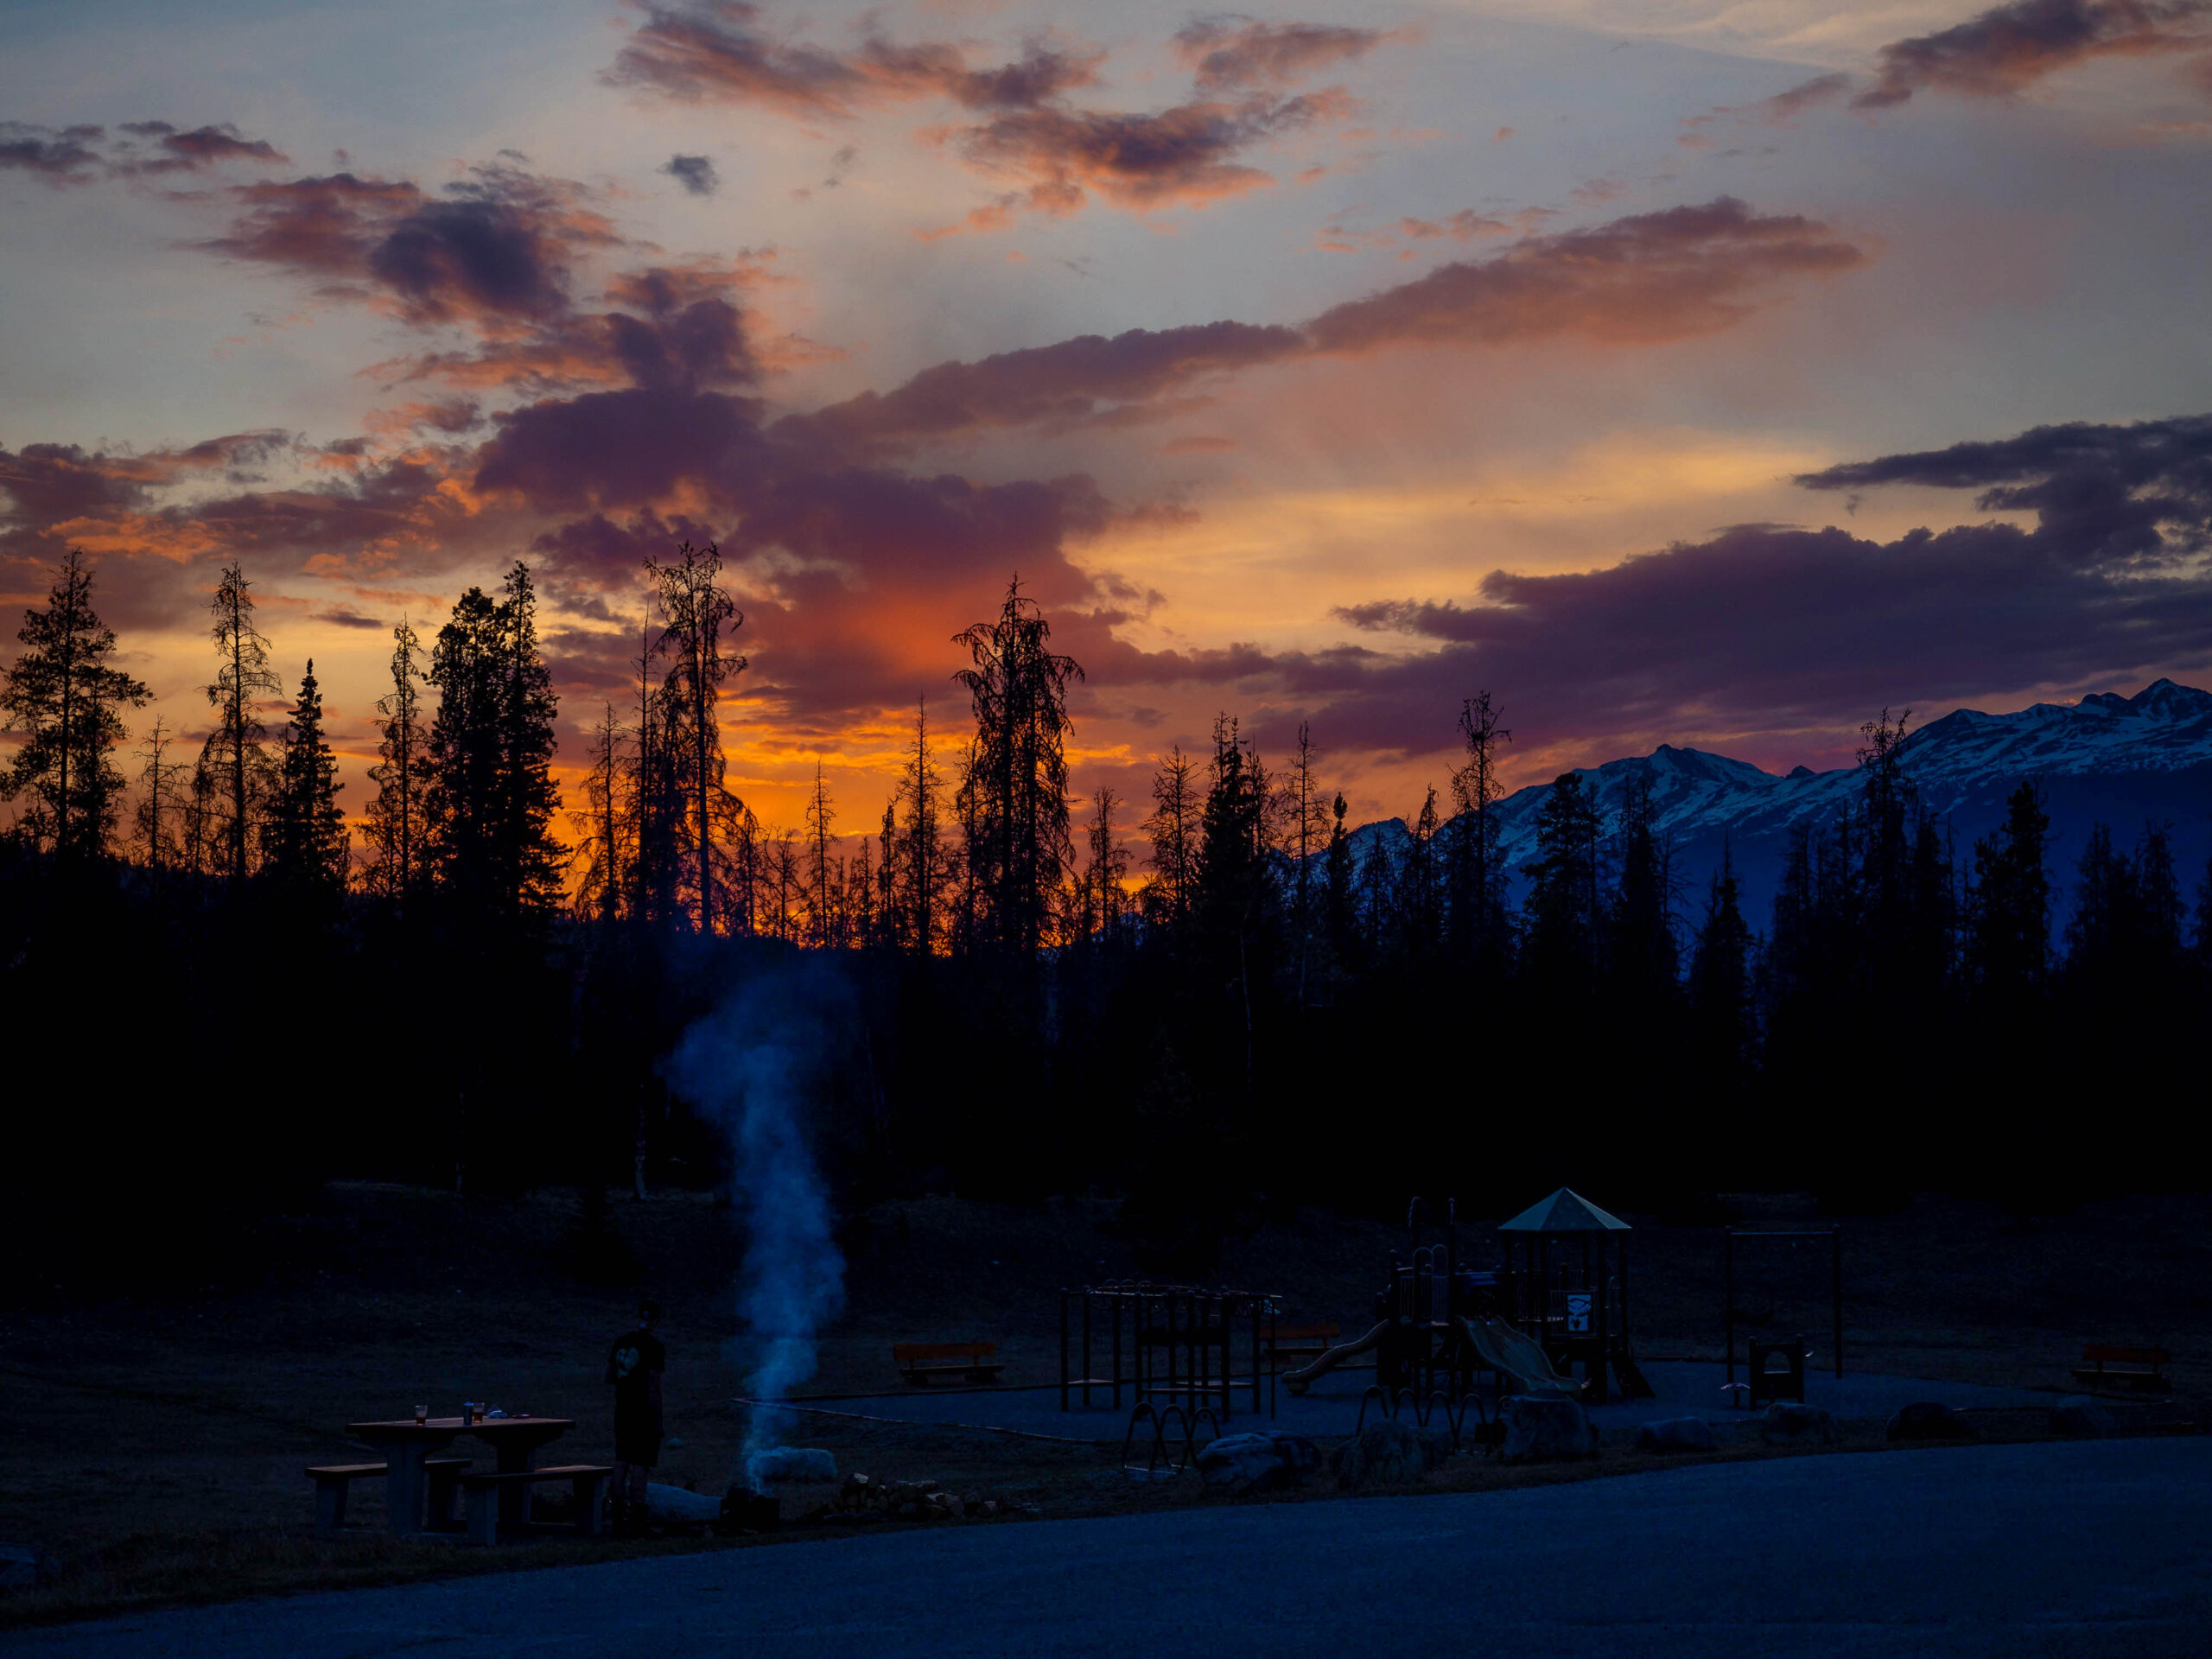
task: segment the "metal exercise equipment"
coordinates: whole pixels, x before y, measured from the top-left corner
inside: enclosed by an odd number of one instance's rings
[[[1093,1406],[1095,1392],[1105,1392],[1113,1408],[1121,1409],[1125,1389],[1140,1408],[1162,1402],[1190,1417],[1204,1411],[1223,1424],[1231,1418],[1239,1395],[1248,1395],[1250,1411],[1274,1415],[1274,1341],[1281,1302],[1274,1296],[1241,1291],[1153,1284],[1147,1281],[1115,1281],[1060,1292],[1060,1403],[1062,1411]],[[1249,1379],[1238,1376],[1236,1348],[1248,1349]],[[1105,1374],[1099,1374],[1097,1361],[1107,1361]]]

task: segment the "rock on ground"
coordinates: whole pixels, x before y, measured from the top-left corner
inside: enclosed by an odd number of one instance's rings
[[[27,1546],[0,1543],[0,1591],[34,1588],[44,1580],[43,1564],[38,1550]]]
[[[1386,1419],[1367,1426],[1357,1438],[1345,1443],[1338,1454],[1337,1471],[1340,1484],[1351,1489],[1372,1484],[1411,1484],[1443,1462],[1452,1452],[1450,1430]]]
[[[1637,1447],[1643,1451],[1710,1451],[1717,1445],[1711,1426],[1701,1418],[1693,1416],[1648,1423],[1638,1428]]]
[[[1311,1440],[1276,1429],[1227,1435],[1216,1439],[1200,1451],[1195,1462],[1205,1484],[1243,1494],[1300,1484],[1321,1464],[1319,1449]]]
[[[1517,1462],[1586,1459],[1596,1454],[1596,1435],[1580,1403],[1564,1398],[1515,1395],[1503,1401],[1500,1413],[1503,1431],[1502,1454],[1506,1461]]]
[[[1963,1441],[1976,1439],[1974,1430],[1964,1417],[1952,1408],[1936,1402],[1916,1402],[1901,1408],[1888,1421],[1886,1433],[1891,1441]]]
[[[1759,1437],[1768,1444],[1783,1444],[1812,1440],[1832,1444],[1837,1437],[1837,1423],[1832,1414],[1824,1409],[1795,1402],[1777,1402],[1770,1404],[1758,1421]]]

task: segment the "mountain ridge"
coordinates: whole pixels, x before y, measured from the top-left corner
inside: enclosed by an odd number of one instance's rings
[[[1950,828],[1963,861],[1974,840],[2002,820],[2005,798],[2024,780],[2041,781],[2054,827],[2054,870],[2063,890],[2088,825],[2101,821],[2126,845],[2146,820],[2171,825],[2177,866],[2191,890],[2212,847],[2212,693],[2161,677],[2132,696],[2094,693],[2072,704],[2041,703],[2004,715],[1959,708],[1908,734],[1898,749],[1899,764],[1927,809]],[[1725,844],[1744,884],[1746,918],[1762,926],[1789,837],[1801,824],[1829,823],[1844,810],[1859,786],[1857,766],[1816,772],[1802,766],[1781,775],[1727,755],[1663,742],[1650,753],[1576,768],[1608,815],[1617,815],[1632,783],[1649,778],[1656,830],[1674,845],[1676,874],[1695,897],[1719,864]],[[1536,815],[1551,782],[1517,789],[1495,804],[1500,853],[1514,873],[1534,855]],[[1351,836],[1361,856],[1379,839],[1392,854],[1411,837],[1402,817],[1362,825]]]

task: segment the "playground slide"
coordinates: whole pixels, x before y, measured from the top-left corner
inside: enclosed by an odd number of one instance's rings
[[[1496,1318],[1485,1317],[1473,1323],[1464,1318],[1455,1320],[1460,1334],[1484,1365],[1510,1379],[1517,1390],[1533,1394],[1558,1394],[1571,1397],[1580,1396],[1583,1386],[1556,1373],[1539,1344]],[[1376,1346],[1390,1327],[1387,1319],[1357,1340],[1334,1347],[1302,1369],[1283,1373],[1281,1381],[1294,1395],[1304,1395],[1313,1381],[1352,1357]]]
[[[1391,1326],[1387,1319],[1377,1324],[1361,1338],[1330,1349],[1305,1367],[1281,1374],[1281,1382],[1295,1395],[1304,1395],[1313,1381],[1349,1359],[1376,1347]]]
[[[1513,1380],[1520,1391],[1535,1394],[1554,1393],[1572,1397],[1580,1394],[1582,1385],[1557,1374],[1540,1344],[1497,1318],[1484,1317],[1473,1322],[1463,1318],[1456,1320],[1461,1333],[1484,1365]]]

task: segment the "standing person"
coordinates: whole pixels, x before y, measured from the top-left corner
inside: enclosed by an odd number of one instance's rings
[[[661,1313],[657,1303],[649,1300],[639,1304],[636,1327],[616,1340],[610,1348],[605,1381],[614,1389],[614,1429],[615,1460],[613,1499],[613,1530],[617,1537],[642,1535],[648,1513],[648,1473],[657,1463],[664,1425],[663,1382],[666,1350],[651,1329]]]

